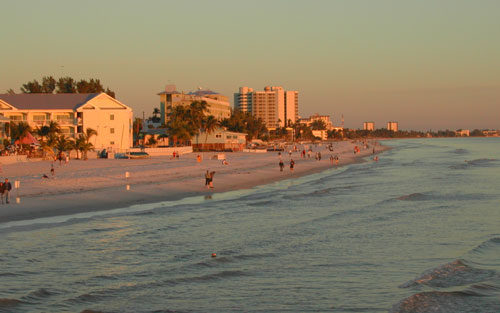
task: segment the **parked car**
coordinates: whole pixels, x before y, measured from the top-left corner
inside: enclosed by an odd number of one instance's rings
[[[141,159],[150,158],[150,156],[148,153],[144,152],[127,152],[129,153],[117,154],[116,153],[115,158],[128,159]]]

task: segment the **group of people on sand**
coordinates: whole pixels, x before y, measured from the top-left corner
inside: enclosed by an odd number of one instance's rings
[[[4,182],[0,182],[0,193],[1,203],[4,204],[4,197],[6,202],[8,205],[9,203],[9,192],[11,191],[12,187],[11,183],[9,182],[8,178],[5,178]]]
[[[284,163],[282,159],[280,157],[279,163],[279,167],[281,172],[283,172],[284,167]],[[293,171],[295,163],[296,162],[292,159],[290,159],[290,171]]]
[[[294,148],[288,151],[290,158],[289,166],[291,171],[293,171],[295,166],[295,162],[292,157],[292,152],[300,151],[301,158],[306,158],[306,153],[309,159],[313,149],[309,148],[306,152],[306,149],[298,150],[296,146],[292,147]],[[207,170],[205,176],[205,188],[213,188],[213,179],[215,171],[209,172],[211,171]],[[330,154],[330,163],[337,165],[339,164],[339,154]],[[280,171],[283,172],[285,165],[282,159],[282,153],[278,152],[279,159],[279,163],[278,163]],[[315,158],[317,161],[321,161],[322,156],[320,151],[315,153]],[[354,148],[354,154],[360,153],[360,149],[357,145]],[[330,145],[326,148],[333,152],[333,145]],[[223,165],[228,165],[226,158],[222,162]],[[372,159],[377,162],[379,159],[377,155]],[[196,161],[201,162],[201,157],[199,154]],[[375,152],[375,148],[373,148],[373,155]]]

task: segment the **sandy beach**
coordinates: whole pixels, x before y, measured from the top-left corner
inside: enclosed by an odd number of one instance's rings
[[[371,160],[373,146],[369,142],[369,148],[365,149],[362,143],[344,141],[334,143],[334,152],[329,151],[326,145],[310,145],[313,151],[310,158],[302,158],[300,153],[302,146],[297,146],[299,152],[293,152],[291,157],[295,162],[294,170],[290,171],[289,163],[290,159],[288,151],[281,152],[281,157],[286,166],[281,173],[278,165],[280,157],[278,152],[256,153],[241,152],[225,153],[228,165],[224,165],[221,160],[212,159],[217,153],[199,153],[203,158],[202,162],[196,161],[197,153],[184,154],[178,160],[167,157],[154,157],[147,159],[114,159],[72,160],[67,164],[54,163],[55,174],[52,178],[50,161],[36,161],[4,165],[0,178],[9,178],[13,187],[16,180],[20,180],[20,188],[10,190],[10,204],[0,205],[0,223],[6,222],[113,209],[127,207],[131,205],[176,200],[191,196],[201,196],[226,191],[251,188],[255,186],[314,173],[338,166],[330,162],[330,155],[339,154],[339,167],[366,159]],[[214,189],[206,189],[204,175],[206,170],[215,171]],[[376,154],[388,149],[384,146],[376,145]],[[315,152],[320,152],[322,156],[321,162],[315,159]],[[355,146],[361,147],[361,151],[355,155],[353,151]],[[15,202],[19,193],[19,203]],[[50,178],[42,178],[44,174]],[[125,172],[129,173],[128,179]]]

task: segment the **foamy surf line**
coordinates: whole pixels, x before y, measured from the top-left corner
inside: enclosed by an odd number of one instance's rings
[[[241,189],[222,192],[217,192],[210,194],[187,197],[175,200],[130,205],[125,207],[106,210],[91,211],[71,214],[12,221],[0,223],[0,232],[19,231],[28,231],[33,229],[79,222],[99,217],[106,218],[134,214],[178,206],[189,205],[197,205],[207,201],[225,201],[232,200],[258,193],[285,190],[293,186],[321,179],[328,176],[341,174],[348,170],[353,166],[358,166],[362,163],[353,163],[340,167],[327,169],[321,172],[293,178],[286,179],[245,189]]]

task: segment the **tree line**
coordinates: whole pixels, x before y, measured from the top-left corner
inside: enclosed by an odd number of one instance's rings
[[[48,124],[34,129],[26,122],[12,123],[10,125],[10,136],[14,142],[19,141],[19,146],[21,150],[30,151],[31,147],[28,145],[22,144],[23,139],[28,136],[28,133],[31,133],[38,137],[44,156],[48,154],[53,155],[55,150],[59,153],[69,152],[76,149],[77,157],[79,159],[79,153],[81,153],[83,159],[87,160],[87,152],[92,151],[94,147],[90,140],[93,136],[97,136],[97,131],[91,128],[87,128],[85,132],[80,134],[75,138],[69,138],[62,133],[58,123],[54,121],[50,121]],[[12,143],[8,140],[4,140],[4,147],[7,147]]]
[[[35,79],[24,84],[20,88],[21,93],[43,93],[47,94],[58,93],[99,93],[103,92],[114,98],[115,98],[115,92],[109,89],[109,87],[104,88],[99,79],[92,78],[88,80],[82,79],[78,81],[68,76],[57,79],[51,76],[44,76],[41,81],[41,83]],[[15,94],[14,90],[10,89],[6,92],[9,94]]]

